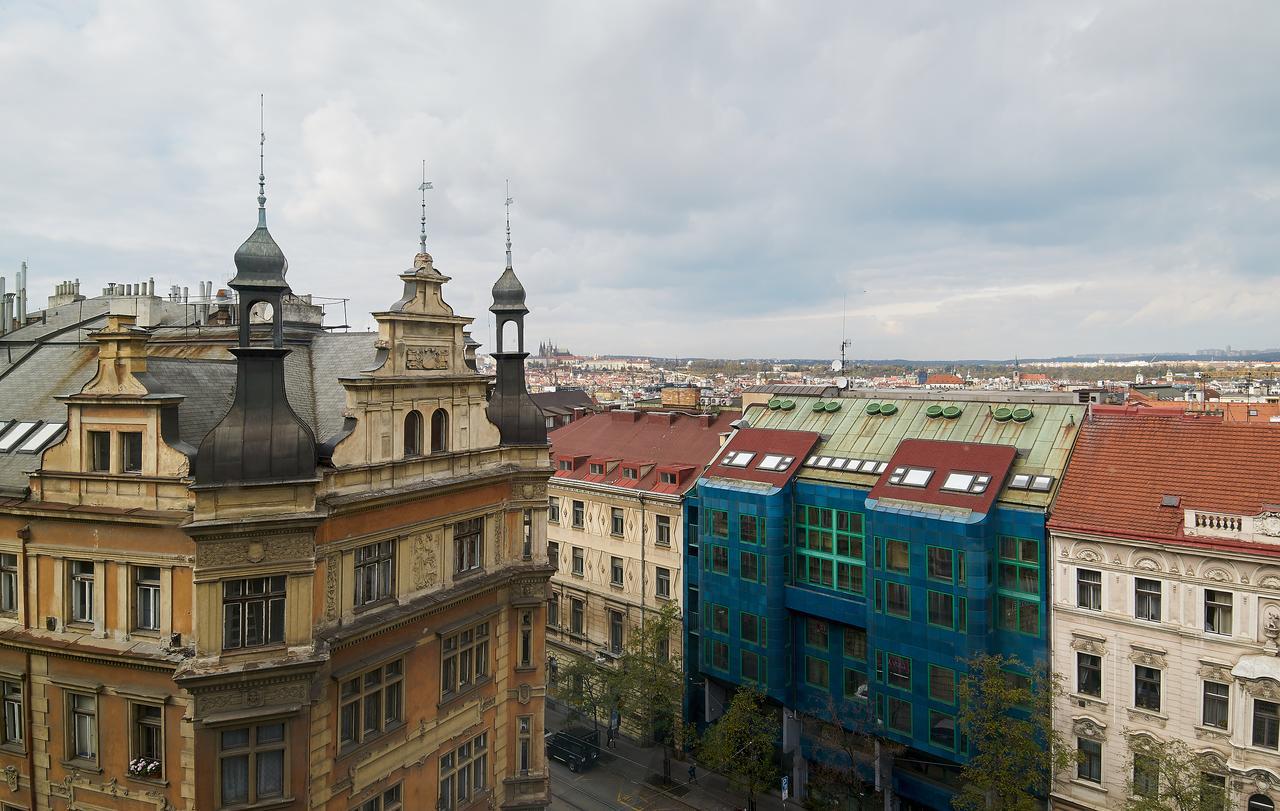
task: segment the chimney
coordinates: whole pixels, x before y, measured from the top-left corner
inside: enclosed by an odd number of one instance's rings
[[[147,295],[153,297],[155,294],[155,281],[154,277],[150,277],[148,281],[148,291]],[[78,290],[79,283],[77,279],[76,285],[78,293]]]
[[[10,331],[9,320],[3,306],[5,299],[5,280],[3,276],[0,276],[0,336]]]
[[[27,299],[26,301],[27,272],[28,274],[27,264],[24,260],[20,265],[19,277],[15,285],[17,297],[17,325],[21,326],[25,325]]]

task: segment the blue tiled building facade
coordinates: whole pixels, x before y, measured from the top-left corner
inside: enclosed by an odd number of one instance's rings
[[[861,727],[902,747],[890,772],[892,789],[904,808],[948,808],[968,744],[956,731],[957,687],[968,659],[979,653],[1001,653],[1033,666],[1047,662],[1046,511],[1079,420],[1071,406],[1038,406],[1017,423],[994,404],[968,402],[954,418],[929,413],[929,401],[902,401],[871,414],[872,402],[849,398],[820,410],[807,400],[773,402],[773,408],[752,408],[745,416],[754,427],[733,435],[687,500],[687,666],[696,689],[690,691],[689,716],[702,723],[716,719],[736,687],[752,683],[784,709],[783,747],[795,788],[804,790],[811,764],[845,757],[817,740],[819,724],[837,722],[849,729]],[[753,466],[795,451],[772,451],[771,434],[789,440],[807,431],[813,440],[803,456],[796,454],[783,477],[771,468],[761,475]],[[901,479],[914,467],[931,484],[911,489]],[[726,463],[740,453],[753,454],[743,467]],[[858,767],[870,779],[870,758]]]

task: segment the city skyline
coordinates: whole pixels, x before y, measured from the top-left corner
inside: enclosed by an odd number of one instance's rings
[[[267,206],[298,291],[350,298],[349,313],[366,313],[392,298],[417,246],[420,160],[428,160],[428,247],[452,283],[449,303],[471,317],[484,352],[494,348],[484,302],[503,255],[504,181],[510,177],[515,261],[543,318],[529,336],[607,354],[790,357],[833,355],[846,328],[856,356],[912,359],[1032,356],[1272,345],[1269,303],[1277,289],[1280,160],[1274,147],[1277,54],[1266,46],[1278,12],[1262,6],[1204,10],[1129,4],[1062,10],[919,6],[895,11],[821,6],[467,7],[383,6],[375,13],[344,17],[336,5],[297,20],[288,9],[14,4],[0,12],[0,73],[41,79],[4,82],[0,98],[22,114],[5,129],[0,198],[0,274],[31,263],[31,310],[39,309],[56,281],[79,277],[90,295],[114,280],[224,287],[233,269],[226,247],[247,227],[245,204],[256,194],[258,93],[266,94]]]

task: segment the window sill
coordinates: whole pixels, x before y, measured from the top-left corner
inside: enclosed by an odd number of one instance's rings
[[[1069,783],[1104,794],[1108,793],[1108,790],[1099,783],[1076,777],[1069,779]]]
[[[102,774],[102,768],[94,762],[88,761],[81,759],[63,759],[59,761],[66,769],[95,774]]]
[[[0,752],[24,756],[28,753],[24,746],[14,743],[0,743]]]
[[[672,599],[670,595],[664,595],[658,594],[654,596],[656,599],[661,601],[668,602]]]
[[[623,533],[611,532],[609,537],[624,541],[625,537]]]
[[[1091,704],[1101,708],[1105,707],[1109,704],[1100,696],[1095,696],[1087,694],[1071,693],[1068,697],[1069,701],[1077,702],[1078,706]]]
[[[483,567],[477,567],[461,571],[455,571],[453,578],[455,583],[461,582],[484,574],[487,570]]]
[[[585,576],[583,572],[571,572],[571,576],[576,578],[583,579]]]
[[[221,650],[220,655],[224,657],[238,658],[263,653],[271,653],[286,650],[287,645],[283,642],[272,642],[272,643],[250,647],[240,647]]]
[[[439,710],[458,703],[474,695],[482,688],[492,683],[492,677],[485,676],[468,687],[459,691],[448,694],[442,697],[437,706]]]
[[[624,590],[624,585],[625,584],[611,581],[610,584],[611,589],[618,591]]]
[[[162,778],[150,778],[126,774],[126,780],[149,786],[158,787],[169,787],[169,780]]]
[[[582,524],[572,524],[571,527],[573,529],[580,530],[584,529],[584,525]]]
[[[1168,716],[1156,711],[1143,708],[1133,707],[1128,707],[1127,710],[1128,717],[1132,720],[1144,721],[1161,727],[1165,726],[1168,720]]]
[[[286,808],[294,804],[295,798],[291,797],[286,797],[262,801],[251,804],[242,804],[231,806],[218,806],[221,811],[269,811],[272,809],[279,809]]]
[[[514,671],[518,673],[529,673],[536,672],[537,668],[533,665],[521,665],[515,667]]]
[[[353,607],[353,614],[358,615],[364,613],[374,611],[385,606],[395,604],[397,601],[395,595],[390,595]]]
[[[1227,739],[1231,736],[1228,729],[1200,724],[1195,725],[1195,733],[1197,737],[1205,737],[1223,739]]]
[[[406,725],[404,721],[399,721],[375,735],[366,736],[364,740],[357,743],[341,743],[335,761],[344,759],[352,755],[363,751],[377,743],[384,742],[388,735],[404,729]]]

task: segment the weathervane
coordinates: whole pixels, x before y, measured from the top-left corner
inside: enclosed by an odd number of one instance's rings
[[[259,226],[265,226],[265,204],[266,200],[265,191],[265,160],[264,156],[265,146],[265,133],[264,94],[260,94],[260,161],[259,190],[258,200],[259,204]]]
[[[425,158],[422,162],[422,182],[419,188],[422,193],[421,198],[421,212],[420,253],[426,254],[426,191],[433,189],[433,184],[426,179],[425,168]]]
[[[506,181],[506,197],[505,201],[506,213],[506,266],[508,269],[512,268],[512,251],[510,217],[510,208],[514,201],[509,192],[509,178]]]

